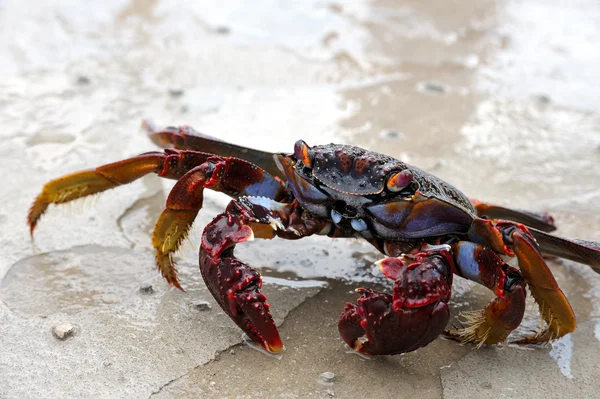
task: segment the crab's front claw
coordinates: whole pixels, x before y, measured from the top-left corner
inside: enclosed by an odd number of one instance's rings
[[[427,345],[442,333],[449,320],[449,307],[447,303],[450,295],[451,274],[446,273],[448,265],[444,258],[437,256],[431,257],[427,254],[418,254],[419,259],[407,266],[402,258],[387,258],[379,263],[382,270],[387,277],[395,279],[393,296],[368,289],[359,289],[360,296],[356,304],[348,303],[339,320],[338,329],[343,340],[353,349],[362,353],[373,355],[392,355],[411,351]]]
[[[282,351],[283,345],[276,326],[270,313],[266,296],[260,292],[261,284],[260,274],[255,270],[233,258],[228,258],[215,262],[208,253],[203,253],[200,259],[206,284],[218,303],[231,318],[248,336],[252,340],[271,353],[278,353]]]
[[[447,303],[440,301],[416,308],[402,308],[394,309],[392,296],[374,291],[370,289],[361,289],[357,304],[348,303],[341,316],[338,326],[340,336],[351,348],[359,352],[372,355],[391,355],[409,352],[427,345],[443,332],[449,318],[449,309]]]
[[[203,234],[200,255],[200,269],[205,282],[213,296],[222,308],[239,327],[255,342],[271,353],[280,353],[283,349],[283,344],[271,314],[265,297],[260,291],[262,280],[259,272],[241,262],[233,256],[233,249],[237,243],[252,240],[254,236],[252,229],[237,215],[224,213],[216,217],[206,228]]]

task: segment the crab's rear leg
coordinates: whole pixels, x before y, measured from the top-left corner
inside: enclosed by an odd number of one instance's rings
[[[203,203],[203,192],[205,188],[222,192],[233,198],[250,195],[265,197],[278,200],[284,195],[284,189],[280,181],[249,162],[235,158],[227,158],[212,156],[203,163],[190,170],[178,180],[172,189],[166,202],[166,207],[159,217],[155,226],[152,240],[156,253],[157,267],[169,283],[181,289],[176,276],[177,272],[171,258],[172,254],[177,251],[181,243],[185,238]]]
[[[476,243],[465,241],[461,241],[452,245],[452,250],[455,262],[455,273],[460,276],[471,280],[492,290],[496,296],[485,309],[464,314],[468,324],[467,328],[446,331],[444,336],[463,342],[471,342],[479,345],[486,344],[496,344],[504,341],[512,331],[520,325],[525,311],[526,297],[525,282],[519,270],[509,266],[490,248]]]
[[[569,259],[573,261],[591,266],[594,271],[600,274],[600,243],[578,239],[570,239],[554,236],[535,229],[528,229],[536,240],[540,248],[543,253],[563,258]]]
[[[517,257],[520,270],[530,289],[532,296],[538,304],[542,318],[548,326],[536,335],[522,340],[517,343],[542,343],[559,338],[575,330],[576,326],[576,320],[572,309],[566,297],[560,288],[547,265],[533,236],[526,226],[510,221],[475,219],[469,233],[470,239],[491,247],[499,253]]]
[[[509,208],[502,206],[487,203],[471,198],[470,200],[477,212],[478,216],[493,219],[503,219],[510,220],[533,227],[545,232],[551,232],[556,230],[554,219],[548,212],[534,212],[526,210]]]
[[[104,165],[93,169],[76,172],[53,180],[44,185],[41,192],[36,198],[30,209],[28,216],[28,222],[32,236],[41,216],[45,213],[50,204],[60,204],[101,192],[122,185],[130,183],[150,173],[155,173],[164,178],[178,179],[191,169],[205,162],[212,154],[188,151],[166,150],[162,152],[151,152],[120,161]]]
[[[225,142],[217,138],[212,137],[195,130],[190,126],[170,127],[160,129],[154,126],[152,122],[144,120],[141,125],[148,133],[150,139],[157,145],[164,148],[172,147],[178,149],[199,151],[211,153],[223,157],[234,157],[246,160],[258,166],[273,176],[284,177],[274,161],[272,153],[241,146]]]
[[[255,237],[272,239],[275,235],[286,238],[301,238],[321,231],[327,226],[327,222],[304,217],[296,202],[289,204],[281,204],[272,200],[250,197],[231,202],[226,211],[215,218],[204,230],[200,252],[200,269],[206,285],[218,303],[231,318],[251,339],[271,353],[278,353],[283,349],[283,345],[269,309],[266,298],[260,291],[262,280],[259,272],[238,260],[234,255],[235,244],[251,240]]]

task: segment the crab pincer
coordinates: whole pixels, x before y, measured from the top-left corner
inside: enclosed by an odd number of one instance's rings
[[[427,252],[422,252],[415,255],[406,255],[399,258],[393,257],[386,258],[378,262],[381,270],[386,277],[394,280],[393,295],[386,294],[363,288],[357,290],[360,294],[356,304],[348,303],[340,318],[338,329],[343,340],[353,349],[363,353],[373,355],[405,353],[427,345],[443,331],[449,319],[449,301],[451,292],[452,274],[450,270],[452,261],[448,252],[444,250]]]
[[[271,353],[280,353],[284,348],[276,326],[269,310],[270,306],[266,301],[266,296],[259,291],[262,286],[262,280],[259,272],[241,262],[233,256],[233,249],[237,243],[249,241],[254,238],[252,228],[248,226],[240,215],[224,213],[215,218],[207,227],[203,235],[200,254],[200,267],[205,283],[221,307],[242,330],[255,342]]]

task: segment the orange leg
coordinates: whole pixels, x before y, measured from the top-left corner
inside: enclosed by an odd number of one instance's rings
[[[518,343],[542,343],[559,338],[575,330],[576,326],[575,316],[569,303],[544,260],[537,243],[527,227],[518,223],[507,221],[476,219],[469,233],[471,239],[493,248],[496,252],[510,256],[517,256],[520,270],[528,285],[534,299],[538,303],[541,315],[548,327],[534,336],[523,339]]]
[[[58,178],[47,183],[43,186],[42,191],[36,198],[30,209],[28,216],[28,222],[32,236],[39,220],[50,204],[60,204],[101,192],[122,185],[130,183],[149,173],[155,173],[162,177],[174,179],[178,179],[190,169],[204,162],[211,155],[197,152],[167,150],[163,152],[153,152],[142,154],[138,156],[102,166],[94,169],[77,172]]]

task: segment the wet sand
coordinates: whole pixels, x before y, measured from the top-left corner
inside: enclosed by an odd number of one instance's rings
[[[169,287],[154,271],[150,233],[173,183],[149,176],[91,199],[48,210],[31,241],[24,223],[29,205],[46,181],[67,173],[111,162],[155,149],[138,126],[148,116],[161,125],[190,124],[199,130],[235,143],[273,151],[290,151],[299,137],[309,144],[349,143],[394,156],[446,179],[472,197],[515,207],[550,211],[556,218],[560,235],[600,241],[600,54],[597,50],[600,6],[592,0],[565,5],[557,1],[396,2],[383,0],[340,2],[206,2],[176,6],[166,1],[113,0],[100,4],[71,1],[55,5],[9,0],[0,5],[0,100],[2,189],[0,199],[0,398],[72,397],[249,398],[335,397],[510,398],[594,397],[600,387],[594,372],[600,353],[600,277],[585,266],[558,259],[548,262],[579,318],[577,331],[543,348],[525,349],[507,345],[476,349],[440,339],[414,353],[368,360],[348,353],[337,333],[337,319],[345,303],[356,299],[356,286],[385,288],[386,281],[372,264],[381,256],[364,242],[313,237],[299,241],[257,241],[238,247],[238,256],[264,272],[266,291],[287,348],[280,359],[269,357],[243,344],[240,331],[218,307],[203,284],[197,266],[197,245],[204,225],[228,203],[225,196],[209,193],[189,240],[177,257],[185,293]],[[454,283],[452,323],[459,312],[484,306],[491,294],[462,280]],[[538,317],[532,305],[520,333],[537,326]]]

